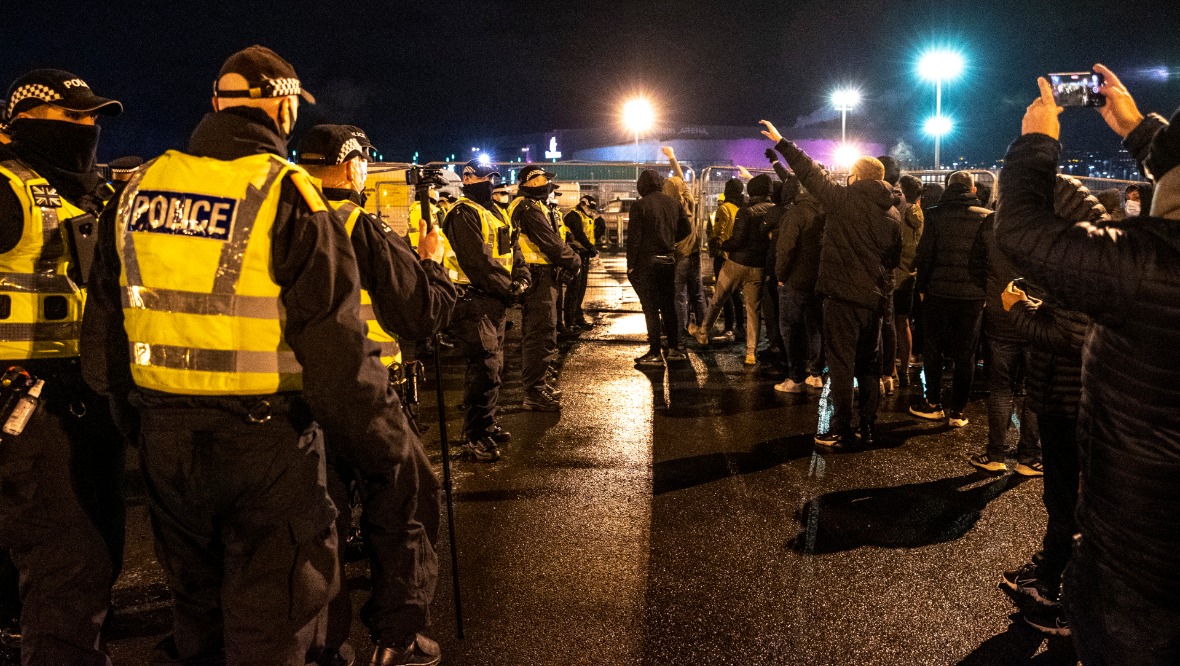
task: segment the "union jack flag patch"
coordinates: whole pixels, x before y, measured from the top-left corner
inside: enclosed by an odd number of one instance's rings
[[[38,207],[45,207],[60,208],[62,204],[61,198],[54,187],[49,185],[39,185],[35,184],[31,186],[31,190],[34,205]]]

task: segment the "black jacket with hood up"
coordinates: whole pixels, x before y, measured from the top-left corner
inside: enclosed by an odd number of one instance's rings
[[[674,256],[676,242],[690,234],[691,228],[686,213],[678,201],[662,192],[662,179],[656,171],[650,169],[642,171],[637,181],[637,190],[641,198],[632,204],[629,214],[626,248],[628,270],[642,270],[650,267],[655,256]]]
[[[820,202],[826,214],[816,291],[823,296],[871,309],[879,313],[884,311],[893,289],[892,271],[898,264],[902,248],[900,221],[894,208],[897,202],[890,186],[883,180],[861,180],[846,186],[838,184],[805,153],[792,142],[783,139],[775,147],[785,158],[805,189]]]

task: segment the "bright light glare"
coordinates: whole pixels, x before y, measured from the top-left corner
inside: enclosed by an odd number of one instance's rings
[[[486,166],[490,165],[491,161],[490,156],[486,153],[480,153],[477,158],[478,163],[481,165]]]
[[[644,97],[638,97],[627,101],[623,107],[623,121],[628,130],[635,132],[644,132],[651,128],[654,123],[654,110],[649,100]]]
[[[850,111],[859,105],[861,99],[861,95],[860,91],[854,88],[846,88],[842,89],[838,89],[831,94],[831,101],[836,110],[841,111]]]
[[[948,81],[957,78],[962,72],[965,65],[963,56],[959,52],[947,49],[936,49],[925,52],[920,58],[918,64],[918,73],[924,79],[931,81]]]
[[[847,143],[838,145],[832,154],[833,165],[839,167],[849,167],[862,155],[860,147],[855,144]]]
[[[949,133],[953,128],[953,122],[948,116],[933,116],[926,121],[924,127],[925,134],[936,137],[941,137]]]

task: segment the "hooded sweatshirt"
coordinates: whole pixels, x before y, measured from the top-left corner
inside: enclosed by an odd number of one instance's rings
[[[628,270],[642,270],[650,268],[656,256],[674,256],[677,241],[689,235],[691,228],[686,214],[680,203],[662,191],[663,178],[654,170],[643,170],[637,181],[637,189],[641,198],[632,205],[629,214],[626,248]]]

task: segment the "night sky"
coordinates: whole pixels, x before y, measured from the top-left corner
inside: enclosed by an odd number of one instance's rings
[[[964,77],[944,87],[944,111],[958,122],[954,135],[944,140],[944,154],[993,161],[1017,134],[1023,109],[1036,94],[1035,76],[1052,71],[1078,71],[1101,61],[1122,75],[1143,109],[1171,113],[1180,103],[1180,3],[1175,0],[893,3],[808,0],[789,2],[512,2],[504,0],[408,2],[173,2],[7,0],[0,25],[0,79],[4,88],[27,68],[60,67],[82,76],[98,94],[123,100],[127,113],[105,122],[101,159],[136,153],[148,157],[184,144],[192,127],[209,108],[210,87],[223,59],[235,50],[259,42],[287,57],[320,104],[302,108],[298,133],[316,121],[355,123],[366,128],[387,159],[406,160],[417,150],[424,161],[465,153],[497,136],[582,127],[619,127],[619,142],[629,140],[618,119],[621,102],[633,92],[644,91],[656,102],[661,125],[668,129],[692,125],[749,125],[755,138],[760,117],[773,119],[788,136],[824,137],[839,133],[839,119],[826,100],[840,83],[858,84],[867,99],[848,119],[851,136],[862,130],[884,144],[906,139],[928,160],[931,143],[920,134],[921,122],[934,111],[934,86],[916,79],[917,54],[930,45],[956,45],[968,59]],[[1067,149],[1112,149],[1119,143],[1091,110],[1069,110],[1063,122]]]

